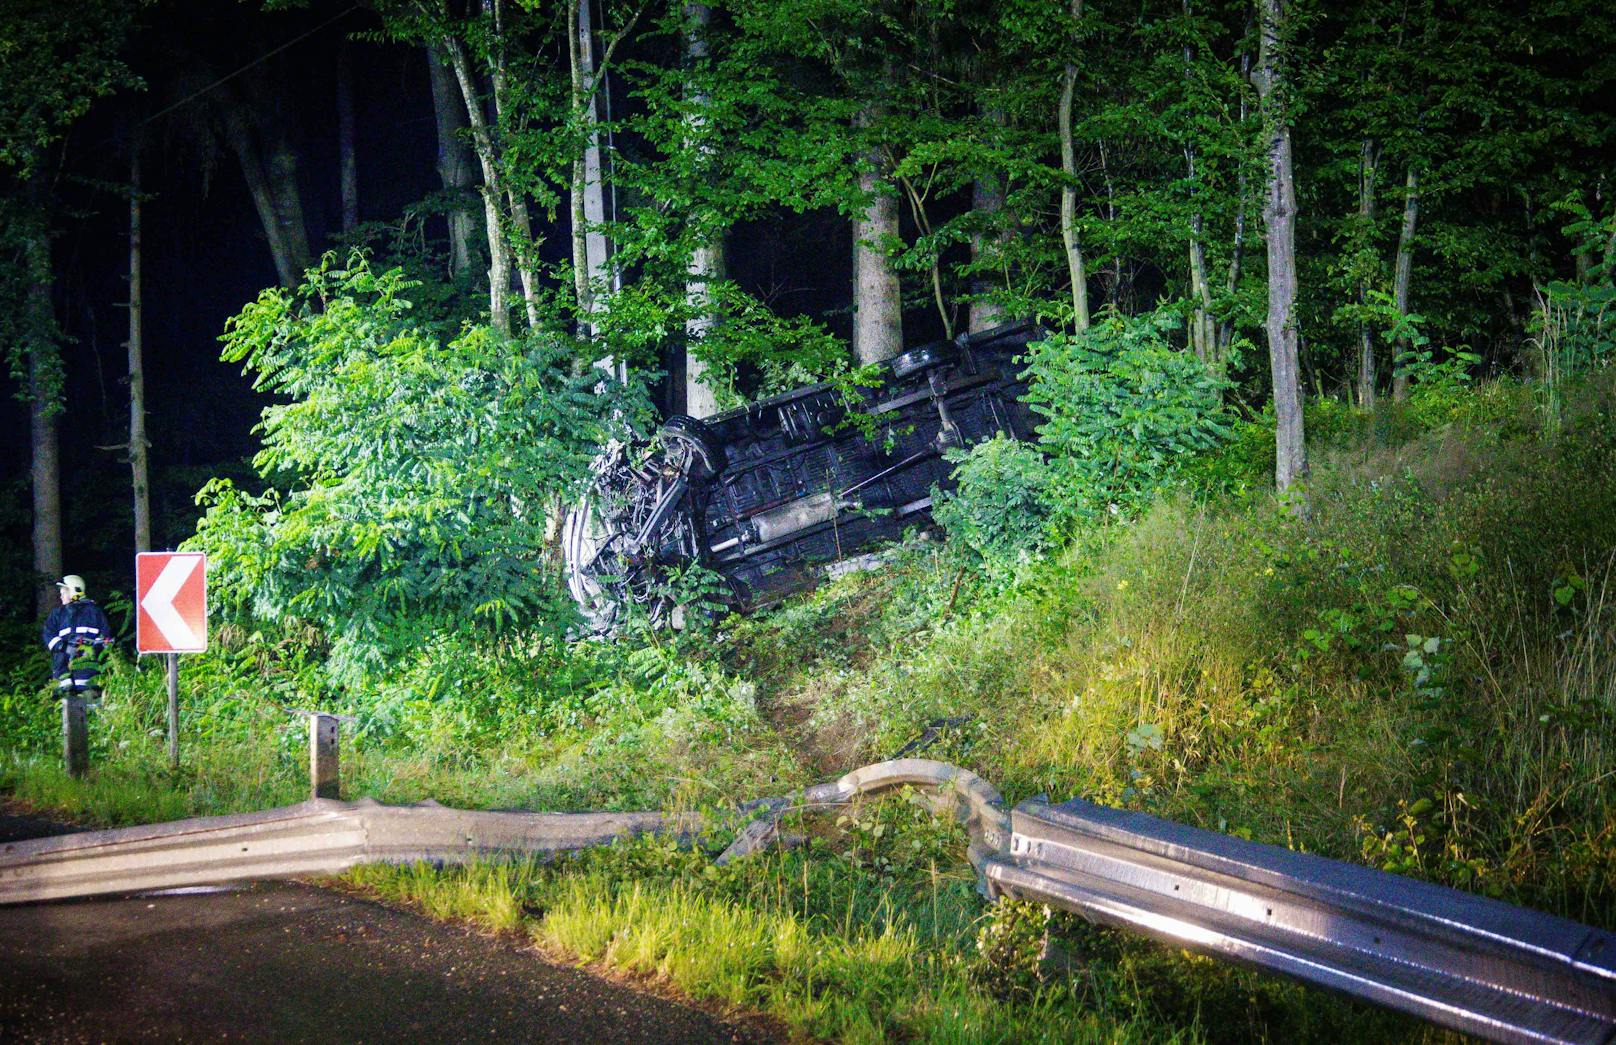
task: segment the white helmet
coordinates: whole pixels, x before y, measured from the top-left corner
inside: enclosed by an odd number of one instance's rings
[[[58,589],[66,589],[70,594],[70,600],[75,600],[85,596],[85,582],[81,576],[69,574],[64,576],[57,584]]]

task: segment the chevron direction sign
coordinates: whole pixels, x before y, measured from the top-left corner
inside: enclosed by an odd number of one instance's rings
[[[141,653],[202,653],[207,647],[206,559],[203,553],[155,552],[138,554],[136,566],[137,650]]]

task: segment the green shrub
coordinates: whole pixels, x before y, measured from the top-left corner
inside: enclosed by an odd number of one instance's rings
[[[1165,311],[1129,318],[1114,310],[1107,310],[1090,329],[1078,335],[1056,334],[1030,346],[1025,374],[1029,382],[1028,403],[1047,420],[1038,427],[1041,447],[1050,455],[1055,476],[1054,495],[1059,513],[1080,518],[1130,513],[1149,502],[1158,487],[1192,455],[1217,445],[1229,432],[1222,400],[1225,380],[1192,355],[1173,348],[1166,336],[1182,319]]]
[[[293,293],[270,289],[228,322],[224,358],[256,372],[256,388],[279,397],[258,426],[264,442],[254,464],[271,488],[255,496],[222,479],[207,485],[197,499],[208,508],[189,546],[209,553],[221,610],[248,621],[282,627],[311,623],[328,643],[333,677],[350,682],[380,667],[385,659],[447,629],[493,634],[516,621],[561,632],[573,614],[545,549],[548,520],[586,471],[615,408],[634,409],[619,393],[600,393],[601,372],[579,364],[565,339],[539,336],[508,342],[476,326],[447,341],[413,320],[409,283],[399,270],[375,273],[361,255],[339,270],[330,255]]]
[[[1000,435],[967,450],[950,450],[946,458],[955,465],[954,477],[959,486],[952,492],[934,496],[934,518],[955,544],[969,550],[986,565],[990,573],[1013,572],[1051,544],[1051,515],[1055,505],[1055,472],[1038,448]]]

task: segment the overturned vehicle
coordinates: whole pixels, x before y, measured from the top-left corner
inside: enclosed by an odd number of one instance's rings
[[[699,566],[719,577],[719,600],[740,611],[757,609],[819,582],[829,565],[931,520],[932,488],[950,490],[952,466],[943,454],[1003,434],[1020,440],[1032,437],[1035,420],[1021,399],[1025,391],[1016,360],[1044,332],[1032,323],[1018,323],[912,349],[881,365],[881,380],[852,394],[828,385],[809,386],[708,418],[670,417],[652,438],[609,444],[594,463],[591,487],[564,522],[563,547],[570,590],[591,630],[603,635],[613,633],[637,609],[653,621],[667,619],[691,589],[680,582]]]

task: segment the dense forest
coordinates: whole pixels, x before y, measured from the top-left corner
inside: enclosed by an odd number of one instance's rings
[[[1455,3],[1432,0],[1019,0],[1004,2],[397,0],[246,3],[0,0],[0,329],[12,402],[0,414],[14,448],[0,473],[6,691],[0,695],[0,789],[105,822],[262,806],[296,792],[298,736],[283,707],[329,706],[357,717],[355,786],[389,799],[551,807],[721,806],[846,769],[944,721],[942,753],[1021,796],[1079,794],[1536,905],[1600,925],[1616,924],[1616,736],[1612,383],[1616,290],[1616,17],[1593,0]],[[762,939],[789,923],[852,956],[799,996],[783,951],[728,986],[670,956],[653,972],[816,1037],[963,1037],[1382,1040],[1421,1032],[1348,1004],[999,908],[984,927],[947,831],[885,806],[757,869],[709,873],[671,847],[607,854],[577,873],[465,871],[450,909],[484,918],[491,894],[634,926],[653,908],[749,918]],[[937,499],[939,533],[902,541],[887,565],[751,619],[698,614],[678,633],[640,623],[613,643],[580,640],[556,553],[558,522],[604,443],[678,412],[704,417],[813,381],[852,390],[903,349],[1028,317],[1048,331],[1024,360],[1040,438],[952,453],[958,489]],[[54,730],[35,630],[63,571],[84,573],[118,622],[128,615],[133,551],[182,546],[208,552],[217,649],[187,662],[188,767],[172,775],[156,749],[159,673],[115,651],[92,782],[69,781],[47,763]],[[1060,931],[1091,966],[1062,987],[1038,963],[987,973],[973,961]],[[535,935],[591,960],[613,952],[541,915]],[[417,900],[451,886],[425,870],[365,882]]]
[[[126,369],[100,346],[123,338],[117,239],[144,166],[162,165],[166,194],[203,192],[231,166],[258,217],[256,244],[211,245],[212,265],[274,266],[286,315],[270,318],[272,294],[243,316],[291,324],[308,309],[307,270],[348,271],[353,251],[410,283],[411,323],[450,343],[469,322],[487,331],[462,364],[481,370],[542,343],[557,375],[609,358],[649,407],[699,415],[894,355],[904,346],[1026,315],[1077,333],[1105,325],[1188,352],[1226,383],[1231,405],[1277,411],[1281,489],[1307,469],[1299,397],[1328,396],[1367,406],[1421,382],[1542,369],[1542,333],[1579,346],[1616,244],[1611,215],[1611,21],[1598,5],[1254,5],[699,5],[388,4],[348,11],[86,4],[75,19],[21,2],[7,9],[5,155],[7,350],[19,400],[29,405],[32,510],[13,504],[11,533],[33,532],[33,563],[12,559],[12,577],[61,573],[62,473],[94,478],[94,503],[72,503],[73,559],[151,542],[149,511],[107,512],[115,458],[77,444],[124,446],[142,491],[179,463],[232,468],[197,435],[148,465],[139,310]],[[358,171],[413,161],[426,194],[378,214],[361,198]],[[374,98],[356,127],[356,76],[395,76],[413,62],[414,94]],[[88,434],[77,410],[64,462],[58,413],[94,394],[102,404]],[[184,496],[168,492],[165,544],[189,533]],[[416,155],[360,146],[406,124]],[[118,421],[109,384],[127,384],[133,401],[127,427]],[[206,354],[205,328],[159,354]],[[260,391],[296,393],[281,375],[260,371]],[[568,443],[573,465],[543,479],[566,486],[584,455]],[[183,281],[184,260],[160,258],[160,278]],[[161,366],[165,380],[192,382],[183,367]],[[250,418],[251,397],[238,394],[229,410]],[[210,418],[190,414],[171,423],[202,430]],[[243,360],[255,334],[233,327]],[[557,439],[596,436],[561,424]]]

